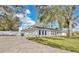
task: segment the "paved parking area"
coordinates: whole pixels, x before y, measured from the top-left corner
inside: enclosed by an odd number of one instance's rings
[[[55,48],[54,48],[44,45],[34,42],[28,40],[24,37],[20,36],[0,36],[0,53],[71,53],[68,51],[63,50]]]

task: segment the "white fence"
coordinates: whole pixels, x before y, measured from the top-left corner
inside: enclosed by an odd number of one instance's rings
[[[0,36],[14,36],[22,34],[20,33],[22,32],[14,31],[0,31]]]

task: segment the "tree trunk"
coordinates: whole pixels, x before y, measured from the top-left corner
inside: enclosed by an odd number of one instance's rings
[[[68,37],[71,37],[72,35],[72,22],[73,21],[69,20],[68,29]]]

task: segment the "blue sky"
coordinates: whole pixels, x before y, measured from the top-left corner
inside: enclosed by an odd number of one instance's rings
[[[37,9],[35,5],[24,5],[24,8],[29,10],[31,13],[27,16],[29,17],[34,21],[38,20],[37,19]],[[21,13],[22,13],[22,10],[19,10],[16,12]]]
[[[37,20],[37,16],[38,14],[37,9],[35,5],[25,5],[24,8],[26,9],[30,9],[28,10],[32,13],[27,16],[31,17],[32,20],[35,21]],[[21,13],[22,13],[22,10],[19,10],[16,12]]]
[[[37,10],[35,5],[28,5],[27,8],[28,9],[30,10],[31,14],[28,16],[32,18],[32,20],[36,21],[38,17],[37,18],[38,15]]]
[[[74,21],[78,24],[77,25],[74,29],[74,31],[75,31],[79,32],[79,18]],[[78,6],[75,11],[75,16],[79,16],[79,6]]]

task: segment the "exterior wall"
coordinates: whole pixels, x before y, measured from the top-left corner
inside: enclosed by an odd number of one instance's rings
[[[27,37],[34,37],[38,36],[38,31],[36,30],[32,32],[26,32],[23,34]]]
[[[47,36],[51,36],[51,31],[43,29],[39,29],[38,32],[38,36],[42,37]],[[39,30],[41,30],[41,35],[39,35]],[[42,30],[44,33],[42,35]],[[46,31],[46,32],[45,33],[45,31]]]
[[[59,31],[54,30],[42,29],[36,29],[34,31],[34,28],[32,32],[32,29],[30,32],[26,32],[23,34],[27,37],[39,37],[52,36],[66,36],[66,33],[64,31],[63,33]],[[40,34],[41,33],[39,36],[39,30],[40,30]],[[46,34],[45,32],[46,30]]]
[[[60,36],[66,36],[66,33],[63,33],[58,31],[46,30],[42,29],[41,28],[41,32],[42,34],[42,30],[44,30],[44,34],[45,33],[45,30],[47,32],[46,35],[45,34],[44,35],[43,34],[39,35],[39,30],[36,32],[38,32],[38,36]]]
[[[24,36],[29,37],[36,37],[49,36],[66,36],[67,34],[63,32],[64,33],[58,32],[56,35],[57,30],[56,32],[52,30],[41,29],[36,29],[30,32],[23,32],[11,31],[0,31],[0,36],[3,36],[1,35],[5,36],[8,35],[6,36],[11,35],[12,36],[21,35],[21,33],[24,33]],[[41,34],[42,32],[42,30],[44,30],[44,34],[43,35],[39,35],[39,30],[41,30]],[[46,34],[45,36],[45,32],[46,30]]]
[[[51,32],[49,31],[47,31],[47,35],[45,36],[51,36]]]

